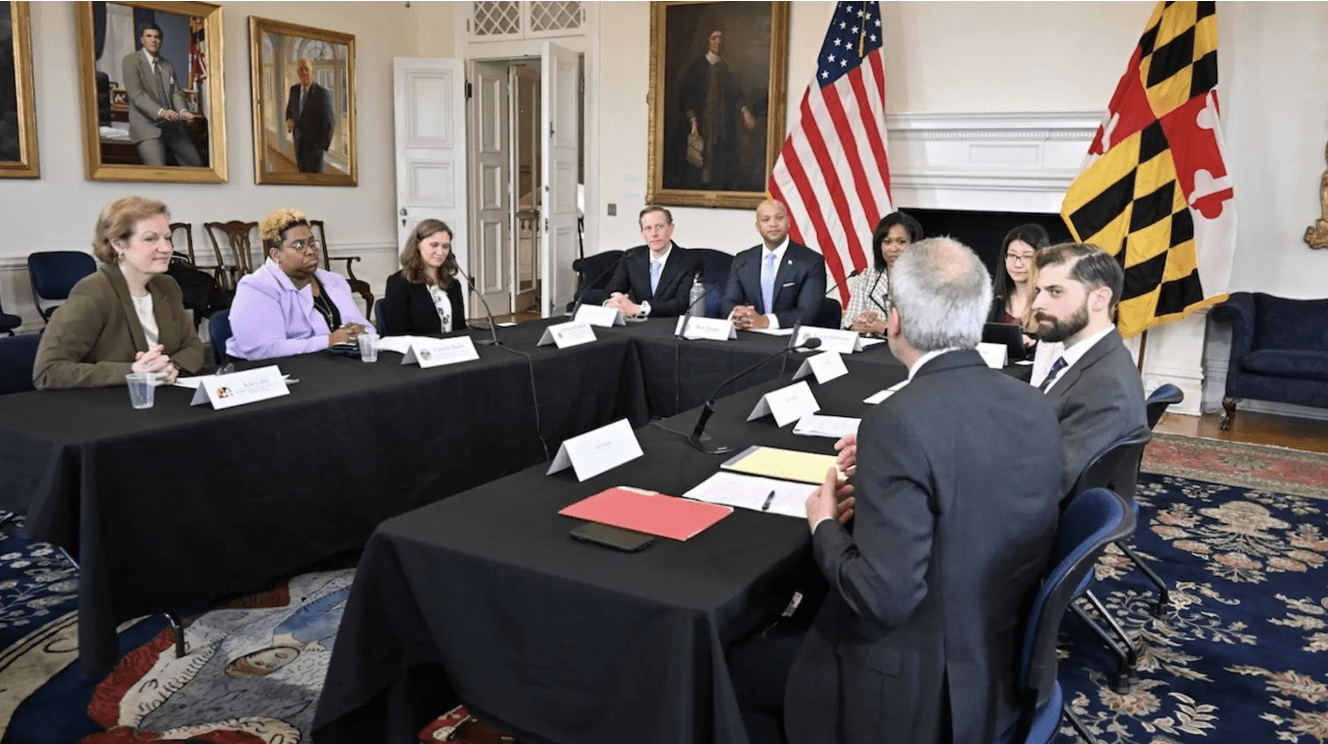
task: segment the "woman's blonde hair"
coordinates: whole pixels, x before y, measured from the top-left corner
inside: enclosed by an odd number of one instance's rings
[[[259,227],[261,237],[266,252],[282,249],[284,240],[283,233],[293,227],[301,225],[308,227],[309,223],[306,217],[301,211],[289,208],[283,208],[275,211],[262,220]]]
[[[104,263],[117,263],[117,253],[111,241],[117,239],[126,241],[131,237],[138,222],[157,215],[166,215],[169,221],[169,213],[164,203],[160,201],[136,196],[129,196],[114,201],[104,207],[98,218],[92,243],[94,255]]]

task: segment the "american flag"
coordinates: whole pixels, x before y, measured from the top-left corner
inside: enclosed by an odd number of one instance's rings
[[[881,217],[892,212],[885,126],[885,76],[882,55],[882,29],[879,2],[838,2],[818,59],[816,75],[803,96],[797,122],[786,139],[768,183],[770,194],[788,207],[792,239],[823,253],[833,283],[841,283],[849,270],[867,268],[871,253],[870,236]],[[840,302],[847,302],[848,287],[839,285]]]

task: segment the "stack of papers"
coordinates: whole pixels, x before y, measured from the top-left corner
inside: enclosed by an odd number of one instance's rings
[[[839,439],[849,434],[855,434],[858,429],[861,419],[857,418],[814,414],[810,414],[801,418],[794,426],[793,433],[797,435],[826,437],[835,439]]]
[[[684,494],[685,498],[712,503],[799,518],[806,518],[805,501],[816,488],[807,484],[720,471]],[[764,508],[768,499],[769,507]]]
[[[909,383],[907,379],[899,383],[864,399],[864,403],[872,405],[878,404],[886,399]]]
[[[803,452],[770,447],[752,446],[720,465],[722,469],[818,485],[824,481],[828,470],[836,466],[836,456]]]

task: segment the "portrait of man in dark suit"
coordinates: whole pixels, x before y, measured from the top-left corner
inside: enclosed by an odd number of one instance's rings
[[[306,57],[299,60],[297,71],[300,82],[290,88],[285,115],[286,129],[293,137],[298,171],[305,173],[323,173],[323,154],[331,144],[335,121],[332,102],[326,89],[312,79],[312,65]]]

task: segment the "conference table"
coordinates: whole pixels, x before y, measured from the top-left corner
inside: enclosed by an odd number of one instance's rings
[[[789,338],[743,332],[732,341],[680,341],[673,337],[674,320],[658,319],[612,329],[596,328],[596,342],[564,349],[536,344],[555,318],[496,330],[504,348],[484,345],[488,330],[461,331],[479,343],[477,361],[427,369],[400,364],[401,356],[384,352],[376,365],[324,352],[237,365],[241,370],[272,364],[297,380],[286,396],[226,410],[189,406],[193,390],[159,387],[154,408],[132,411],[124,387],[21,393],[0,398],[0,508],[26,514],[31,535],[64,548],[80,565],[79,610],[80,666],[86,675],[105,673],[117,660],[116,625],[142,615],[196,610],[222,598],[260,590],[272,581],[361,548],[378,522],[550,459],[564,439],[626,417],[633,426],[700,404],[726,379],[787,346]],[[720,393],[765,381],[796,368],[792,358],[764,363]],[[880,347],[855,356],[892,365],[890,354]]]
[[[546,322],[499,329],[508,350],[479,344],[477,361],[428,369],[400,365],[401,356],[385,352],[375,365],[325,352],[236,365],[243,369],[273,364],[296,379],[285,396],[225,410],[189,406],[192,389],[158,387],[153,409],[132,410],[125,387],[23,393],[0,397],[0,508],[25,513],[31,535],[64,548],[80,564],[79,609],[80,664],[85,674],[105,673],[118,658],[116,625],[142,615],[197,609],[214,600],[265,588],[271,581],[361,547],[379,521],[546,460],[566,438],[622,418],[640,426],[649,420],[636,348],[630,336],[605,334],[596,343],[565,349],[535,346]],[[488,331],[469,331],[477,341]]]
[[[810,535],[805,519],[739,509],[685,543],[661,538],[641,553],[622,553],[571,539],[568,532],[581,522],[558,514],[559,509],[606,488],[625,484],[679,496],[716,472],[724,458],[698,452],[686,440],[699,413],[694,409],[635,430],[644,455],[581,483],[569,470],[547,475],[543,464],[432,503],[382,523],[370,538],[359,562],[315,718],[314,739],[321,744],[373,741],[413,743],[424,724],[458,703],[495,726],[526,741],[559,744],[626,742],[746,744],[746,739],[723,649],[775,618],[790,597],[798,570],[810,561]],[[714,441],[742,448],[754,444],[831,454],[834,439],[796,436],[767,417],[745,421],[762,394],[787,384],[803,355],[794,352],[785,374],[719,400],[707,429]],[[809,383],[824,413],[860,417],[871,409],[862,399],[904,379],[907,370],[880,348],[845,359],[850,374],[823,384]],[[761,358],[786,339],[747,340],[714,353]],[[668,344],[647,334],[636,339],[663,356]],[[654,382],[665,390],[672,381],[667,373]]]

